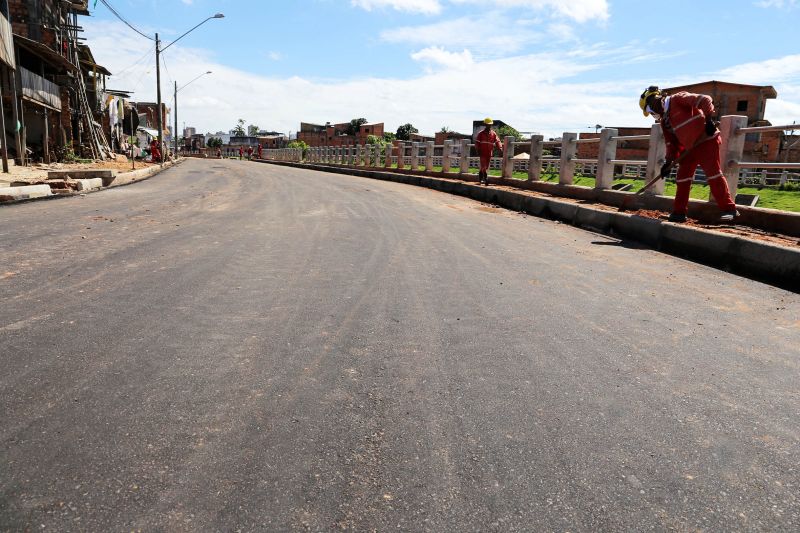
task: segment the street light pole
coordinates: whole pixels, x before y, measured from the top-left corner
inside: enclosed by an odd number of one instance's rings
[[[177,94],[178,90],[177,85],[177,80],[174,83],[174,107],[173,111],[174,115],[174,130],[173,132],[175,149],[174,152],[176,158],[178,155],[178,141],[177,130],[178,126],[177,109]]]
[[[163,51],[160,47],[160,41],[157,32],[155,35],[156,70],[157,82],[157,104],[158,108],[157,113],[158,141],[159,148],[162,152],[162,165],[163,163],[163,156],[165,152],[163,142],[163,126],[160,80],[160,54],[188,34],[209,20],[225,17],[221,12],[216,14],[204,20],[192,28],[164,47]]]
[[[177,93],[185,88],[189,85],[203,76],[213,73],[210,70],[201,74],[190,81],[184,85],[179,89],[177,85],[177,81],[175,81],[174,96],[174,111],[175,115],[174,120],[174,125],[176,134],[175,139],[175,154],[177,155],[178,151],[177,130],[178,121],[177,114]]]
[[[160,41],[157,32],[155,35],[156,70],[157,82],[157,121],[158,145],[159,149],[162,153],[160,164],[163,165],[163,156],[164,152],[163,141],[162,107],[160,80]]]

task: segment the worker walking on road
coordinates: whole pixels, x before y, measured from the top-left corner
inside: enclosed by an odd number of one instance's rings
[[[489,184],[488,173],[492,155],[495,148],[502,151],[503,146],[497,134],[492,130],[493,120],[488,117],[484,119],[484,129],[477,134],[475,144],[480,159],[479,176],[479,184],[485,182],[486,186]]]
[[[714,110],[712,98],[707,95],[696,94],[682,91],[672,95],[667,95],[652,85],[641,94],[639,104],[645,116],[652,115],[661,125],[666,145],[666,160],[660,172],[664,177],[668,176],[677,158],[681,158],[676,179],[677,189],[672,212],[668,220],[674,222],[685,222],[687,217],[689,195],[696,168],[701,166],[707,178],[708,184],[722,214],[720,220],[724,222],[731,222],[738,214],[725,177],[722,172],[720,161],[720,133],[713,118]]]

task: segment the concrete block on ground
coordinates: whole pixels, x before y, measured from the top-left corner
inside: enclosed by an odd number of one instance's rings
[[[51,196],[52,192],[49,186],[44,184],[40,185],[30,185],[15,187],[4,187],[0,188],[0,202],[6,202]]]
[[[116,175],[116,170],[104,169],[70,169],[64,170],[49,171],[46,179],[63,179],[70,178],[78,180],[79,179],[104,179],[102,178],[111,179]]]
[[[94,178],[90,179],[77,179],[77,191],[87,191],[92,190],[99,189],[103,187],[103,178]]]

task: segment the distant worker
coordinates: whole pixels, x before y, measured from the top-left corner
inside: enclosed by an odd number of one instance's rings
[[[240,146],[238,152],[239,150],[239,159],[242,160],[244,155],[244,150],[242,146]]]
[[[248,147],[247,150],[247,158],[248,160],[252,160],[252,155],[254,151],[252,147]]]
[[[217,148],[217,158],[220,159],[222,158],[222,152],[220,148]]]
[[[258,148],[258,159],[262,159],[263,149],[263,147],[261,143],[259,143]]]
[[[489,184],[488,173],[492,155],[495,148],[502,151],[503,147],[497,134],[492,130],[493,120],[488,117],[484,119],[485,128],[476,135],[475,145],[480,158],[479,177],[479,183]]]
[[[157,139],[153,139],[150,144],[151,157],[153,162],[161,162],[162,156],[159,148],[159,144]]]
[[[689,196],[695,172],[698,165],[702,167],[711,191],[721,212],[720,222],[732,222],[738,213],[720,164],[720,133],[713,118],[715,110],[711,96],[691,93],[683,91],[670,95],[665,94],[655,86],[651,86],[641,94],[639,104],[644,116],[652,115],[660,124],[665,137],[666,149],[666,160],[661,169],[662,176],[668,176],[677,159],[681,157],[676,179],[677,189],[672,212],[668,219],[673,222],[685,222],[687,217]]]

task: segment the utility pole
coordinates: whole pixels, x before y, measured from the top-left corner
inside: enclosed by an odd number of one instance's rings
[[[157,32],[155,35],[156,70],[157,80],[157,111],[158,145],[162,155],[160,164],[163,166],[163,161],[165,152],[163,142],[162,104],[160,82],[160,41]]]
[[[175,141],[175,148],[174,153],[176,158],[178,155],[178,138],[177,133],[178,129],[177,110],[177,94],[178,90],[177,85],[177,80],[174,83],[174,107],[173,111],[174,115],[174,129],[173,134]]]

